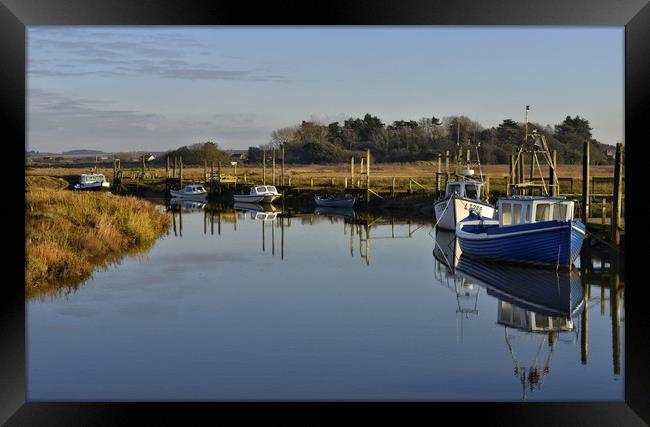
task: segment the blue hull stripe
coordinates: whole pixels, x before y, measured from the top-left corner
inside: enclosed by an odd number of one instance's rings
[[[498,239],[495,235],[483,234],[484,238],[478,240],[476,235],[466,239],[458,236],[462,253],[470,256],[494,258],[506,260],[554,266],[558,264],[564,267],[570,267],[579,254],[584,237],[584,225],[576,221],[570,222],[561,222],[559,227],[556,223],[550,225],[547,229],[540,228],[537,222],[535,230],[522,234],[525,229],[519,229],[515,235],[509,235],[504,232],[498,233]]]

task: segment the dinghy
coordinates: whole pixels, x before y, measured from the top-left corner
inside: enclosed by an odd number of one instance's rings
[[[318,206],[334,208],[350,208],[354,205],[355,199],[353,198],[337,198],[333,196],[315,196],[314,199],[315,202]]]

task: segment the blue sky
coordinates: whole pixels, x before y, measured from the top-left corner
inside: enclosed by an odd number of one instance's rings
[[[239,149],[266,143],[274,129],[298,124],[303,120],[330,122],[371,113],[387,123],[397,120],[463,114],[490,128],[506,118],[523,121],[525,105],[531,105],[530,120],[555,126],[568,115],[589,119],[595,139],[608,144],[623,142],[624,27],[172,27],[28,27],[27,65],[28,105],[28,149],[57,152],[81,148],[109,151],[140,150],[165,150],[207,140],[217,141],[222,148]]]

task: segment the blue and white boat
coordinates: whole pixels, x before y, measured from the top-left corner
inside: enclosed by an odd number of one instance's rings
[[[500,198],[498,202],[498,219],[484,219],[474,211],[456,226],[456,234],[463,254],[474,257],[482,257],[500,260],[525,263],[548,267],[571,268],[580,251],[585,235],[585,225],[581,222],[573,219],[575,201],[560,197],[526,196],[517,195],[505,198]]]

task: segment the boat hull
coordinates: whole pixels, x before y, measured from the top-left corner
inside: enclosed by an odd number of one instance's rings
[[[434,210],[437,227],[446,230],[455,231],[457,224],[469,215],[471,208],[481,215],[481,217],[490,219],[494,218],[495,208],[491,205],[485,202],[453,195],[434,202]]]
[[[338,199],[334,200],[319,198],[317,195],[314,199],[316,204],[323,207],[338,208],[352,208],[354,204],[355,200],[354,198],[346,199]]]
[[[265,196],[261,195],[233,195],[234,202],[241,203],[263,203],[263,201]]]
[[[110,189],[110,184],[107,182],[100,182],[102,183],[85,184],[87,185],[75,184],[72,188],[73,190],[78,191],[109,191]]]
[[[497,221],[491,221],[486,225],[479,220],[468,220],[460,223],[456,230],[456,235],[459,240],[461,251],[466,256],[492,258],[500,260],[538,265],[540,266],[570,268],[580,252],[585,234],[585,226],[579,221],[549,221],[516,225],[504,227],[499,227]]]
[[[185,193],[181,191],[170,190],[170,195],[174,198],[178,198],[196,200],[206,200],[208,196],[207,192],[195,194],[191,194]]]

